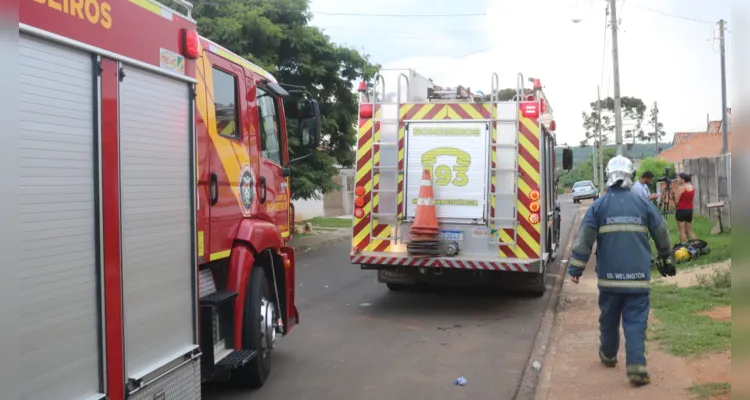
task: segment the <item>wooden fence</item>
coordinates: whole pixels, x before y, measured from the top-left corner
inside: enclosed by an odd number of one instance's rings
[[[731,227],[731,154],[728,154],[713,158],[707,158],[687,159],[683,160],[683,167],[684,171],[692,176],[692,182],[696,189],[696,193],[694,203],[694,213],[706,217],[716,220],[719,212],[721,209],[723,225],[727,227]],[[724,207],[717,209],[709,209],[707,205],[721,201],[725,203]]]

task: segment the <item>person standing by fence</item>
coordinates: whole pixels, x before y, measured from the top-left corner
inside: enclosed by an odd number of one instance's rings
[[[695,193],[695,189],[692,184],[691,175],[683,172],[678,175],[678,182],[679,186],[675,194],[675,201],[676,207],[675,216],[678,226],[680,239],[681,243],[686,243],[688,239],[698,239],[693,230],[692,224],[693,218],[693,208]]]

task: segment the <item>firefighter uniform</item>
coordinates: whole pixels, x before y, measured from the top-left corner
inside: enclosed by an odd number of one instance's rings
[[[626,353],[627,375],[633,384],[647,384],[650,380],[646,367],[645,344],[649,308],[651,253],[648,234],[654,238],[660,258],[668,259],[670,254],[670,240],[666,224],[656,207],[634,194],[629,187],[632,183],[632,162],[620,155],[608,165],[609,185],[607,194],[590,206],[582,221],[579,233],[574,242],[568,265],[568,274],[573,277],[580,277],[590,258],[593,245],[597,243],[596,272],[598,280],[600,316],[600,359],[606,366],[615,367],[620,342],[619,327],[621,319],[626,340]]]

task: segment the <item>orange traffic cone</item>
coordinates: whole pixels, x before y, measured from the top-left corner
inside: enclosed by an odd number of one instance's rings
[[[439,233],[437,217],[430,171],[429,169],[424,169],[423,172],[421,185],[419,191],[419,196],[415,214],[415,218],[410,230],[412,235],[436,235]]]

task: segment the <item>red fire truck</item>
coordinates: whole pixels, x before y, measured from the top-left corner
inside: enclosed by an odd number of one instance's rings
[[[3,161],[18,173],[17,187],[5,188],[9,199],[17,199],[18,219],[1,225],[3,236],[19,241],[6,260],[18,266],[18,391],[21,399],[200,399],[200,382],[227,376],[246,386],[259,387],[268,378],[276,335],[286,335],[300,320],[294,303],[295,251],[287,244],[293,233],[288,147],[285,108],[295,114],[299,141],[312,153],[320,133],[319,104],[302,88],[281,85],[269,73],[197,34],[189,2],[175,0],[184,9],[178,12],[150,0],[22,0],[19,9],[19,130],[8,134],[8,143],[17,144],[16,157]]]
[[[453,285],[496,284],[542,296],[546,290],[545,278],[547,263],[554,259],[559,248],[561,222],[555,168],[556,124],[540,80],[531,78],[533,90],[525,88],[526,79],[520,74],[515,76],[516,95],[509,101],[499,100],[500,77],[492,73],[490,96],[473,94],[465,87],[445,88],[410,70],[380,70],[372,84],[360,84],[360,108],[351,262],[366,270],[378,270],[378,280],[393,290],[401,290],[424,284]],[[419,197],[425,169],[431,173],[435,199],[429,200],[436,206],[438,227],[437,247],[430,254],[414,256],[408,250]],[[572,169],[571,149],[563,151],[563,170]]]

